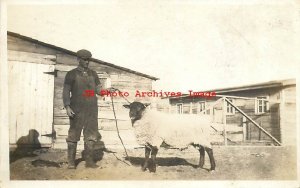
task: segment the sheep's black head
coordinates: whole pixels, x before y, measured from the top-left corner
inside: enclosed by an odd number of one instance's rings
[[[145,109],[148,105],[151,105],[149,104],[144,104],[140,102],[133,102],[128,105],[122,105],[126,108],[130,109],[129,114],[132,124],[136,121],[141,119],[142,117],[142,115]]]

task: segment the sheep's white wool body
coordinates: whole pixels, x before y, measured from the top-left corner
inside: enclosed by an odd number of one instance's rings
[[[156,111],[146,108],[143,115],[141,119],[136,121],[133,126],[134,128],[138,143],[142,145],[146,145],[148,143],[154,146],[159,147],[164,140],[168,144],[174,147],[180,148],[184,148],[192,143],[201,145],[206,147],[211,148],[210,137],[210,117],[207,115],[200,115],[178,114],[168,114]]]

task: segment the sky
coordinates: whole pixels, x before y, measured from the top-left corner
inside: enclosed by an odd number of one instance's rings
[[[7,11],[7,30],[14,32],[48,43],[74,51],[84,48],[90,50],[95,58],[153,76],[161,79],[153,83],[154,89],[175,92],[201,91],[209,89],[224,88],[281,79],[295,78],[299,69],[299,25],[299,6],[294,5],[293,1],[272,1],[256,3],[244,3],[247,1],[227,1],[227,3],[208,3],[204,1],[168,1],[164,0],[152,1],[103,1],[75,4],[60,4],[56,3],[41,4],[9,4]]]

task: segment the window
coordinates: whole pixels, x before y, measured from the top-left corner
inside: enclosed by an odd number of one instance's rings
[[[177,107],[177,112],[178,114],[182,114],[183,112],[183,104],[178,104],[176,105]]]
[[[201,112],[206,109],[206,102],[204,101],[200,102],[199,103],[199,112]],[[204,114],[206,113],[205,111]]]
[[[235,110],[234,107],[227,102],[227,114],[235,114]],[[234,103],[233,99],[227,99],[232,103]]]
[[[264,113],[268,111],[269,111],[269,106],[268,97],[264,96],[260,97],[257,97],[255,106],[256,106],[255,112],[258,113]]]
[[[111,87],[111,80],[108,74],[104,72],[102,73],[97,73],[100,80],[101,85],[103,89],[106,89]]]

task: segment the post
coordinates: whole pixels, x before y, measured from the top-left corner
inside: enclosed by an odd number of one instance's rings
[[[224,145],[227,146],[227,138],[226,123],[226,119],[227,107],[225,97],[223,97],[223,129],[224,141]]]
[[[214,107],[212,107],[212,122],[215,122]]]
[[[214,109],[212,105],[210,105],[210,115],[209,113],[211,121],[213,122],[214,114],[213,113],[213,109]]]
[[[251,125],[249,122],[247,125],[248,139],[248,140],[252,140],[252,135],[251,137],[252,129]]]
[[[9,74],[7,56],[7,30],[6,32],[7,24],[6,16],[7,14],[7,5],[6,1],[1,1],[0,6],[0,24],[1,26],[0,31],[1,35],[0,42],[0,63],[0,86],[1,90],[0,95],[0,102],[1,106],[0,111],[0,123],[1,121],[0,136],[2,141],[1,143],[0,150],[1,154],[0,159],[1,169],[0,167],[1,181],[0,186],[9,180],[9,168],[9,164],[6,162],[9,161],[9,156],[7,155],[9,152],[9,96],[9,92],[8,78]]]
[[[286,108],[285,110],[285,106],[286,99],[285,95],[285,91],[283,88],[280,93],[280,101],[279,110],[279,114],[280,122],[279,120],[280,132],[280,137],[283,144],[286,144],[286,136],[288,137],[288,135],[286,135],[286,128],[283,125],[283,123],[284,117],[281,116],[284,116]]]
[[[259,129],[259,137],[258,139],[260,142],[261,138],[261,129]],[[261,120],[259,125],[262,126],[262,122]]]
[[[243,133],[243,141],[246,141],[247,137],[247,128],[246,119],[243,115],[242,119]]]

